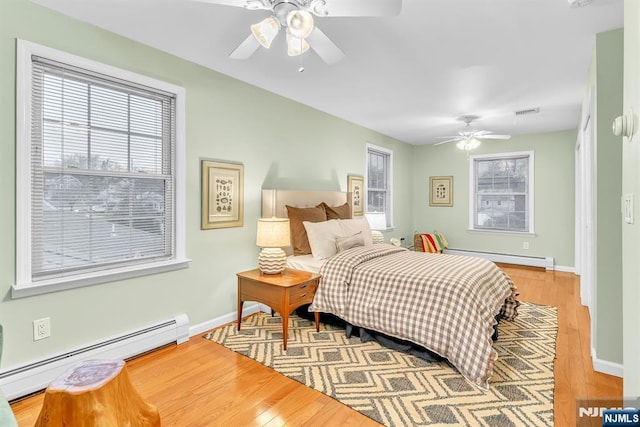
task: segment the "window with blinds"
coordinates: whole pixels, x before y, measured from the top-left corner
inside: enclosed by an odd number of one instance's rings
[[[30,63],[30,85],[29,176],[30,239],[29,246],[30,283],[133,267],[139,265],[176,259],[176,166],[176,94],[41,56],[30,54],[28,59]]]
[[[471,205],[473,210],[470,222],[472,229],[490,231],[501,231],[533,233],[533,152],[512,153],[474,156],[470,156],[473,180]]]
[[[384,212],[386,217],[386,223],[387,227],[391,227],[392,223],[391,208],[391,165],[392,151],[369,144],[367,148],[367,212]]]

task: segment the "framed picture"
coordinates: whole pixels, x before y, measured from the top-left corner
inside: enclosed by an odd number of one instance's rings
[[[353,206],[353,215],[363,215],[364,211],[365,198],[364,185],[364,180],[362,176],[352,175],[348,175],[348,192],[352,192]]]
[[[430,191],[429,206],[435,206],[449,207],[453,206],[453,176],[434,176],[429,178],[429,187]]]
[[[244,168],[241,164],[202,160],[201,162],[202,196],[201,229],[211,229],[243,226],[243,176]]]

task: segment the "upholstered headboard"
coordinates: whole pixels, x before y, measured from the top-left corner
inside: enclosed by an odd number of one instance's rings
[[[347,201],[353,210],[352,193],[348,192],[328,191],[283,190],[273,189],[262,189],[262,218],[276,217],[287,218],[287,212],[286,205],[297,207],[313,207],[323,202],[331,206],[343,205]]]
[[[262,217],[267,218],[274,217],[287,218],[288,215],[286,206],[298,207],[302,208],[309,207],[314,207],[323,202],[331,206],[338,206],[348,202],[353,214],[353,206],[352,193],[348,192],[328,191],[283,190],[271,189],[262,189]],[[291,255],[293,251],[292,247],[284,248],[283,249],[287,255]]]

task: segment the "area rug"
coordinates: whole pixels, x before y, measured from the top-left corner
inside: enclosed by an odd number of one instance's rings
[[[290,317],[288,348],[284,353],[282,346],[282,329],[280,317],[261,313],[244,320],[240,331],[232,324],[210,332],[205,337],[241,354],[254,359],[278,372],[332,397],[384,425],[393,426],[445,425],[452,426],[553,426],[553,403],[555,343],[557,332],[557,308],[524,303],[519,308],[519,315],[514,322],[502,321],[499,326],[499,340],[493,344],[499,355],[490,384],[490,390],[485,392],[470,384],[447,362],[431,362],[400,352],[388,349],[375,342],[361,342],[358,337],[347,338],[343,328],[322,324],[319,334],[311,321],[295,316]]]

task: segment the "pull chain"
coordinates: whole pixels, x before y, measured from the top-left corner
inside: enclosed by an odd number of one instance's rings
[[[302,57],[304,53],[299,54],[300,58],[300,65],[297,72],[302,73],[306,70],[302,64]],[[303,49],[304,38],[300,38],[300,49],[301,53]]]

